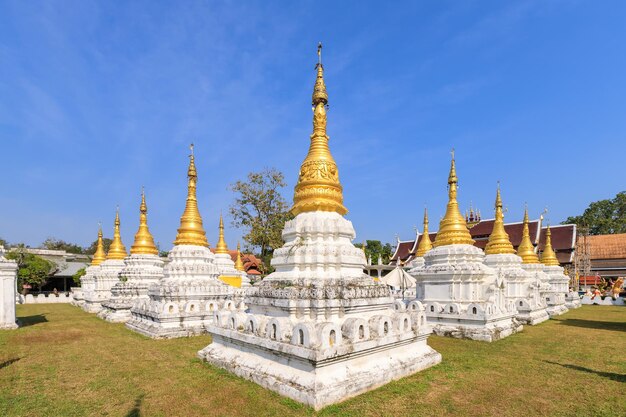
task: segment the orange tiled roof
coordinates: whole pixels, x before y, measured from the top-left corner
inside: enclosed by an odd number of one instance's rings
[[[590,254],[591,259],[626,259],[626,233],[621,234],[597,235],[588,236],[587,240],[589,244]]]

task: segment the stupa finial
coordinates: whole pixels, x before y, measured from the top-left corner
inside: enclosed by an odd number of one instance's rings
[[[113,240],[109,248],[107,255],[107,260],[123,260],[127,255],[126,249],[121,239],[120,226],[119,209],[119,205],[116,210],[116,215],[114,225],[114,233]]]
[[[154,242],[153,236],[150,233],[147,222],[147,206],[146,204],[144,188],[142,187],[140,210],[140,221],[138,230],[135,235],[135,239],[130,251],[131,254],[141,254],[158,255],[158,250]]]
[[[546,231],[546,240],[544,248],[541,259],[542,263],[547,266],[560,266],[560,264],[553,249],[551,242],[551,230],[549,224]]]
[[[240,243],[238,241],[237,246],[237,255],[235,263],[235,268],[236,270],[245,272],[245,268],[241,257]]]
[[[92,260],[91,265],[94,266],[101,264],[106,259],[106,255],[104,249],[103,236],[101,224],[99,221],[99,227],[96,250],[93,256]]]
[[[229,253],[227,245],[225,241],[224,234],[224,226],[222,214],[220,212],[219,228],[219,232],[218,241],[215,248],[215,253],[218,254],[227,254]]]
[[[509,237],[504,228],[504,220],[503,207],[500,190],[500,184],[498,180],[496,199],[495,202],[495,219],[492,231],[490,235],[489,240],[485,248],[485,254],[515,254],[515,250],[510,241]]]
[[[535,264],[540,263],[537,255],[534,250],[534,247],[530,239],[528,209],[526,205],[524,214],[523,225],[523,230],[522,239],[518,247],[517,251],[517,255],[522,258],[523,263],[530,264]]]
[[[206,238],[206,234],[203,228],[202,219],[198,209],[196,193],[197,179],[197,171],[195,165],[193,142],[190,146],[191,153],[188,171],[188,191],[185,210],[181,217],[180,226],[174,244],[177,245],[192,245],[208,247],[208,242]]]
[[[432,249],[433,245],[430,238],[428,225],[429,225],[428,215],[427,208],[424,209],[423,227],[423,231],[422,236],[417,249],[415,256],[418,257],[423,257],[425,253]]]
[[[318,48],[317,76],[312,97],[313,113],[313,132],[310,137],[311,141],[308,153],[300,169],[298,182],[295,188],[294,203],[290,211],[294,215],[304,212],[317,211],[333,211],[345,216],[347,210],[343,203],[342,187],[339,180],[338,169],[328,145],[329,138],[326,132],[327,117],[326,112],[328,97],[324,80],[323,67],[321,63],[321,42]]]

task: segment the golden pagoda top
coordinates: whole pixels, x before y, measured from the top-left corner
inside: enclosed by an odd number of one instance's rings
[[[198,209],[196,193],[197,175],[195,164],[193,149],[193,143],[190,146],[191,151],[188,172],[188,191],[185,209],[181,217],[180,226],[175,240],[173,245],[184,245],[209,246],[203,226],[202,219]]]
[[[235,268],[236,270],[245,272],[245,268],[241,257],[240,245],[238,241],[237,248],[237,255],[235,263]]]
[[[154,242],[154,240],[149,230],[147,222],[147,207],[145,199],[145,194],[142,187],[141,203],[140,206],[140,222],[138,230],[135,235],[135,239],[130,251],[131,254],[137,254],[158,255],[158,250]]]
[[[103,239],[103,235],[101,225],[99,227],[97,243],[97,247],[92,259],[91,265],[96,266],[100,264],[105,260],[106,260],[106,255],[104,250]]]
[[[295,187],[294,204],[290,210],[294,216],[302,212],[319,211],[330,211],[345,215],[348,210],[343,204],[342,187],[340,183],[337,166],[330,152],[328,144],[329,138],[326,132],[327,117],[326,112],[328,97],[323,75],[323,66],[321,62],[321,52],[322,46],[320,42],[318,50],[317,76],[312,97],[313,115],[313,132],[310,137],[311,141],[308,153],[300,168],[298,182]]]
[[[510,241],[509,237],[504,228],[504,223],[503,206],[500,191],[500,187],[498,183],[495,205],[495,219],[492,231],[490,235],[489,240],[485,248],[485,254],[515,254],[515,250]]]
[[[114,233],[113,240],[109,248],[106,260],[123,260],[127,255],[126,249],[121,239],[120,229],[119,208],[117,208],[116,215],[114,225]]]
[[[473,245],[474,241],[471,237],[464,218],[460,212],[457,200],[457,189],[458,179],[456,174],[454,150],[452,150],[451,166],[448,181],[448,191],[449,199],[447,205],[446,212],[440,223],[433,247],[455,244],[466,244]]]
[[[540,263],[537,255],[534,250],[534,247],[530,239],[529,228],[529,224],[528,211],[526,206],[524,215],[523,226],[523,233],[521,242],[518,247],[517,251],[517,255],[521,257],[523,263],[528,264],[536,264]]]
[[[546,231],[546,240],[544,249],[542,254],[541,261],[544,265],[549,266],[560,266],[560,264],[553,249],[551,242],[551,230],[549,225]]]
[[[417,257],[423,257],[425,253],[432,249],[433,245],[430,238],[429,234],[428,225],[429,224],[427,208],[424,209],[423,230],[422,237],[417,248],[415,255]]]
[[[215,253],[218,254],[229,254],[228,248],[224,238],[224,225],[222,216],[220,213],[219,230],[219,234],[218,241],[215,248]]]

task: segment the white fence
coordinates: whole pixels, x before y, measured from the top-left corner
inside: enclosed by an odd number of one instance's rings
[[[73,299],[72,294],[59,293],[58,296],[53,294],[39,294],[35,296],[31,294],[24,295],[18,294],[16,302],[19,304],[35,304],[58,303],[71,303]]]
[[[610,296],[606,296],[603,300],[601,296],[593,297],[586,295],[582,299],[582,304],[590,305],[594,304],[601,305],[618,305],[622,306],[626,305],[624,298],[620,297],[614,299]]]

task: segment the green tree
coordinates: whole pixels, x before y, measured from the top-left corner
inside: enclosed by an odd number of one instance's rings
[[[365,244],[366,244],[365,250],[366,258],[371,259],[373,264],[377,264],[380,255],[383,264],[388,264],[393,254],[393,249],[392,245],[388,243],[382,244],[382,242],[378,240],[366,240]],[[355,246],[362,249],[364,244],[358,243]]]
[[[97,238],[95,241],[91,243],[91,245],[84,250],[84,253],[89,255],[93,255],[95,252],[97,248]],[[112,239],[107,238],[103,238],[103,244],[105,253],[108,253],[109,248],[112,242]]]
[[[75,284],[75,285],[80,286],[81,284],[80,278],[86,274],[86,268],[80,268],[72,277]]]
[[[604,234],[626,233],[626,191],[621,191],[612,199],[608,199],[592,202],[582,215],[569,217],[561,224],[575,224],[579,226],[585,226],[589,228],[589,233],[593,235]]]
[[[84,254],[84,249],[80,246],[75,244],[66,242],[62,240],[53,237],[49,237],[42,243],[41,247],[44,249],[53,250],[64,250],[69,253],[80,254]]]
[[[260,252],[260,258],[264,261],[266,273],[270,271],[270,261],[273,250],[283,245],[282,232],[285,222],[292,217],[288,210],[287,204],[280,192],[286,185],[283,174],[274,168],[270,168],[262,171],[249,173],[246,181],[238,181],[229,187],[235,194],[235,199],[230,208],[230,213],[233,219],[232,223],[235,227],[244,229],[248,232],[243,236],[249,248],[257,248]]]
[[[19,249],[10,252],[5,255],[6,258],[15,260],[18,264],[18,291],[22,292],[24,284],[28,284],[34,287],[41,288],[47,281],[49,274],[57,267],[54,263],[38,256]]]
[[[2,246],[6,249],[10,248],[9,247],[9,242],[2,238],[0,238],[0,246]]]

